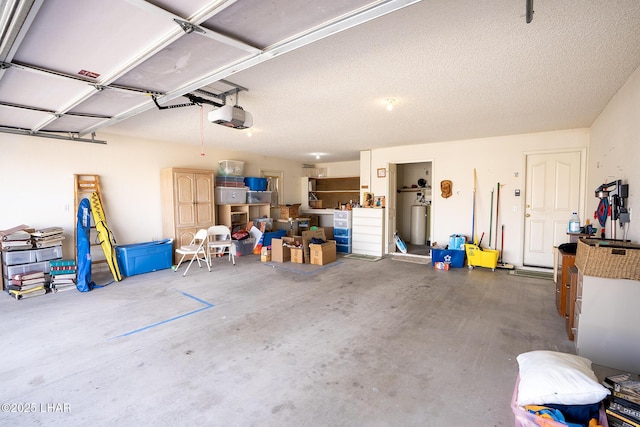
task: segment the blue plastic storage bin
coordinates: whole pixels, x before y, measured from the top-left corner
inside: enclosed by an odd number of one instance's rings
[[[334,239],[338,245],[349,245],[349,247],[352,243],[352,241],[351,237],[336,236],[334,233]]]
[[[339,253],[349,254],[352,253],[352,246],[351,244],[345,245],[347,244],[336,244],[336,252]]]
[[[163,269],[171,268],[173,251],[171,239],[166,239],[161,241],[157,241],[118,246],[116,248],[116,257],[121,273],[125,276],[129,276],[146,273]]]
[[[352,234],[351,229],[343,228],[334,228],[334,237],[351,237]]]
[[[249,177],[245,177],[244,180],[245,185],[252,191],[265,191],[267,186],[267,179],[265,178]]]
[[[287,231],[284,229],[280,229],[280,230],[269,232],[264,233],[263,244],[262,242],[263,247],[266,247],[271,245],[271,240],[274,238],[278,239],[283,237],[287,235]]]
[[[446,262],[450,264],[450,267],[456,268],[460,268],[464,267],[465,255],[465,250],[447,249],[437,249],[433,248],[435,249],[431,249],[432,255],[432,265],[435,265],[436,262]]]

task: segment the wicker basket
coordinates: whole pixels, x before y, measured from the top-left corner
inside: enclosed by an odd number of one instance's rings
[[[575,264],[583,275],[609,278],[622,279],[640,280],[640,245],[620,241],[589,239],[579,239],[577,246]]]

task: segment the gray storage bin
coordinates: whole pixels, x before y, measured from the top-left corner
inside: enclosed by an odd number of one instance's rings
[[[246,202],[247,187],[240,188],[230,187],[215,187],[215,202],[217,205],[230,204],[245,204]]]
[[[22,274],[28,272],[43,271],[41,272],[49,273],[50,269],[50,264],[47,260],[43,262],[39,262],[26,264],[15,265],[11,266],[5,265],[3,267],[3,272],[4,276],[10,279],[13,275],[18,274]]]
[[[36,262],[36,251],[32,250],[18,250],[16,251],[2,251],[3,262],[5,266],[9,266],[30,263]]]
[[[45,261],[62,258],[62,245],[39,249],[35,250],[36,260],[34,260],[38,262]]]
[[[250,204],[271,203],[272,193],[271,191],[254,191],[248,190],[246,197],[246,203]]]

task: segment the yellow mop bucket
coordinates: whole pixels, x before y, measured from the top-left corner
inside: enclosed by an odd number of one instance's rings
[[[465,246],[468,267],[471,271],[475,266],[489,268],[494,272],[497,265],[499,254],[499,250],[484,249],[480,249],[478,245],[466,243]]]

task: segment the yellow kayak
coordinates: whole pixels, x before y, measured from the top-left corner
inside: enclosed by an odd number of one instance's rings
[[[105,257],[115,281],[120,281],[122,278],[117,261],[113,238],[112,234],[107,224],[101,201],[97,192],[92,192],[90,198],[91,211],[93,216],[98,240],[100,243],[104,253]]]

